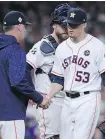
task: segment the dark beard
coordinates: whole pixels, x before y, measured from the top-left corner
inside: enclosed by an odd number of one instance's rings
[[[67,39],[69,37],[63,37],[64,34],[56,33],[57,36],[60,43]]]

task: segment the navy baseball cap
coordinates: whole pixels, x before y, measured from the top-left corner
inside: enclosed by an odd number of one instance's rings
[[[18,11],[12,11],[8,13],[7,13],[4,18],[3,21],[3,26],[9,26],[21,24],[28,25],[32,24],[28,22],[27,22],[25,17],[24,14]]]
[[[87,22],[87,16],[85,11],[79,8],[70,8],[67,15],[67,18],[64,22],[71,24],[79,25]]]

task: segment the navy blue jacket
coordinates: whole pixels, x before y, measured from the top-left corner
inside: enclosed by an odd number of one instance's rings
[[[35,91],[34,87],[28,78],[30,77],[30,72],[27,70],[26,55],[23,49],[19,44],[15,38],[16,37],[14,37],[10,35],[0,34],[0,121],[19,120],[24,120],[26,115],[26,110],[29,98],[30,99],[31,99],[37,103],[39,104],[42,102],[43,98],[37,91]]]

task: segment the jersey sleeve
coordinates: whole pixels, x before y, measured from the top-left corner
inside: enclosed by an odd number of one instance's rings
[[[43,58],[44,59],[42,54],[38,48],[40,47],[37,45],[41,45],[38,43],[33,46],[33,47],[28,53],[26,57],[27,61],[27,63],[29,63],[35,70],[41,66],[42,66],[43,62]]]
[[[63,71],[62,62],[59,55],[59,52],[56,50],[55,56],[54,63],[51,73],[58,76],[63,77]]]
[[[97,59],[97,67],[100,74],[102,74],[105,70],[105,47],[106,46],[102,45],[99,50],[98,56]]]

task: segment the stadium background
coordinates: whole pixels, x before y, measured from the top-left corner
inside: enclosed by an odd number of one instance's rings
[[[87,32],[88,32],[95,36],[99,39],[104,43],[105,43],[105,1],[64,1],[66,2],[60,1],[16,1],[4,1],[6,2],[0,1],[0,31],[2,34],[2,20],[6,13],[12,10],[17,10],[22,12],[26,15],[28,22],[29,20],[32,24],[31,26],[27,27],[25,42],[22,42],[22,44],[26,51],[27,52],[32,48],[33,44],[40,40],[43,36],[52,32],[52,29],[50,25],[51,21],[51,17],[50,16],[56,6],[60,4],[68,2],[66,3],[70,4],[73,7],[77,7],[77,6],[83,9],[87,12],[88,21]],[[34,113],[32,107],[32,106],[27,107],[29,108],[27,115],[26,122],[26,135],[25,139],[39,139],[39,132],[37,128],[37,124],[35,119],[34,117]],[[101,122],[104,118],[104,103],[105,99],[104,94],[104,90],[102,90],[102,98],[103,98],[101,106],[101,113],[100,120]],[[103,138],[97,129],[94,139],[103,139]]]

